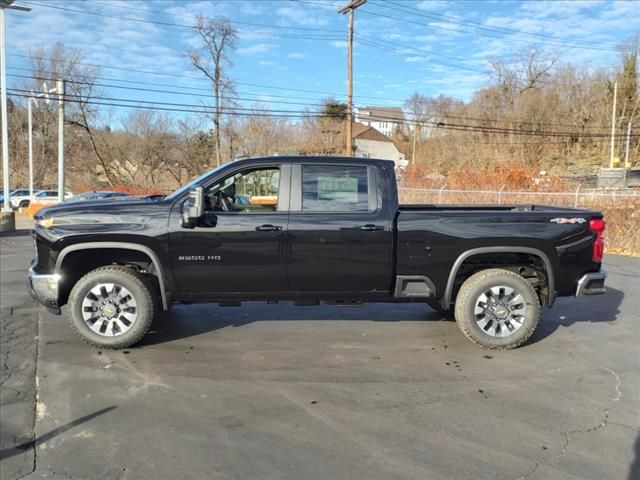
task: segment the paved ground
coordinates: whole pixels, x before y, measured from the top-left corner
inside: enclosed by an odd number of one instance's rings
[[[64,318],[34,308],[23,291],[24,266],[31,253],[28,237],[3,237],[2,242],[2,479],[25,478],[232,479],[640,479],[640,374],[638,348],[640,341],[640,260],[615,256],[606,257],[610,290],[605,296],[583,300],[561,299],[555,308],[544,312],[542,323],[531,344],[512,352],[484,352],[466,341],[455,325],[419,305],[376,305],[354,308],[251,304],[238,308],[210,306],[179,307],[157,325],[140,347],[118,352],[100,351],[89,347],[73,336]],[[38,388],[34,394],[36,353]],[[33,414],[37,441],[32,441]]]

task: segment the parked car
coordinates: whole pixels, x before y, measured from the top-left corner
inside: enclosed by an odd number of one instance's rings
[[[58,198],[58,190],[42,190],[34,194],[33,199],[34,203],[36,203],[40,200],[54,200]],[[64,195],[65,200],[73,197],[73,193],[67,190]]]
[[[31,199],[30,194],[30,190],[22,188],[23,189],[17,189],[11,192],[9,199],[10,204],[13,209],[24,208],[28,207]],[[40,191],[38,190],[33,190],[34,194]]]
[[[71,197],[66,200],[68,202],[85,201],[92,200],[111,199],[129,197],[129,194],[121,192],[107,191],[90,191],[78,194]]]
[[[88,204],[70,203],[44,209],[36,214],[35,239],[36,255],[29,269],[28,283],[31,294],[58,315],[67,303],[72,326],[87,343],[103,348],[124,348],[136,343],[147,333],[158,309],[168,310],[173,303],[214,302],[237,306],[242,301],[270,301],[291,300],[300,305],[314,305],[322,301],[339,305],[357,305],[367,302],[422,302],[444,311],[453,311],[460,329],[471,341],[490,349],[511,349],[524,343],[537,328],[541,307],[551,307],[558,296],[584,296],[604,293],[606,273],[602,269],[604,219],[599,211],[535,205],[457,206],[399,205],[393,162],[357,158],[271,157],[241,160],[225,164],[155,202],[138,199]]]

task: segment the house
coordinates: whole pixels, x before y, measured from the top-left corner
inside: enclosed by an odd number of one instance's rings
[[[391,136],[398,130],[403,131],[405,118],[402,109],[398,107],[370,106],[356,109],[355,114],[355,122],[374,128],[386,136]]]
[[[373,127],[358,123],[354,123],[352,127],[353,148],[355,157],[393,160],[399,166],[404,164],[405,156],[397,148],[393,141],[388,137]],[[345,124],[340,122],[325,126],[320,133],[320,144],[305,150],[303,154],[337,155],[344,154],[346,146]]]
[[[374,127],[365,125],[358,123],[354,123],[352,129],[354,149],[354,156],[365,158],[372,158],[392,160],[398,164],[406,158],[397,148],[392,140]]]

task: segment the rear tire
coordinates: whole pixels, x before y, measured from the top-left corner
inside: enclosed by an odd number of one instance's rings
[[[154,319],[156,308],[152,288],[149,281],[130,268],[113,265],[97,268],[84,275],[74,286],[69,296],[70,320],[72,328],[85,342],[100,348],[117,349],[129,347],[137,343],[148,331]]]
[[[525,343],[533,333],[538,325],[540,314],[540,303],[535,289],[525,278],[509,270],[497,269],[487,269],[474,274],[465,281],[458,292],[455,305],[455,318],[462,333],[473,342],[487,349],[500,350],[513,349]]]

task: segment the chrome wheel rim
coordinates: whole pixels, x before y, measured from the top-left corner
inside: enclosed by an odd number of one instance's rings
[[[513,334],[522,327],[527,314],[527,307],[525,299],[518,291],[511,287],[500,285],[489,288],[478,297],[474,308],[475,320],[479,328],[486,334],[493,337],[507,337]]]
[[[102,336],[113,337],[126,333],[134,324],[138,315],[137,303],[134,297],[128,289],[116,283],[99,283],[87,292],[82,303],[82,313],[85,324],[95,333]]]

